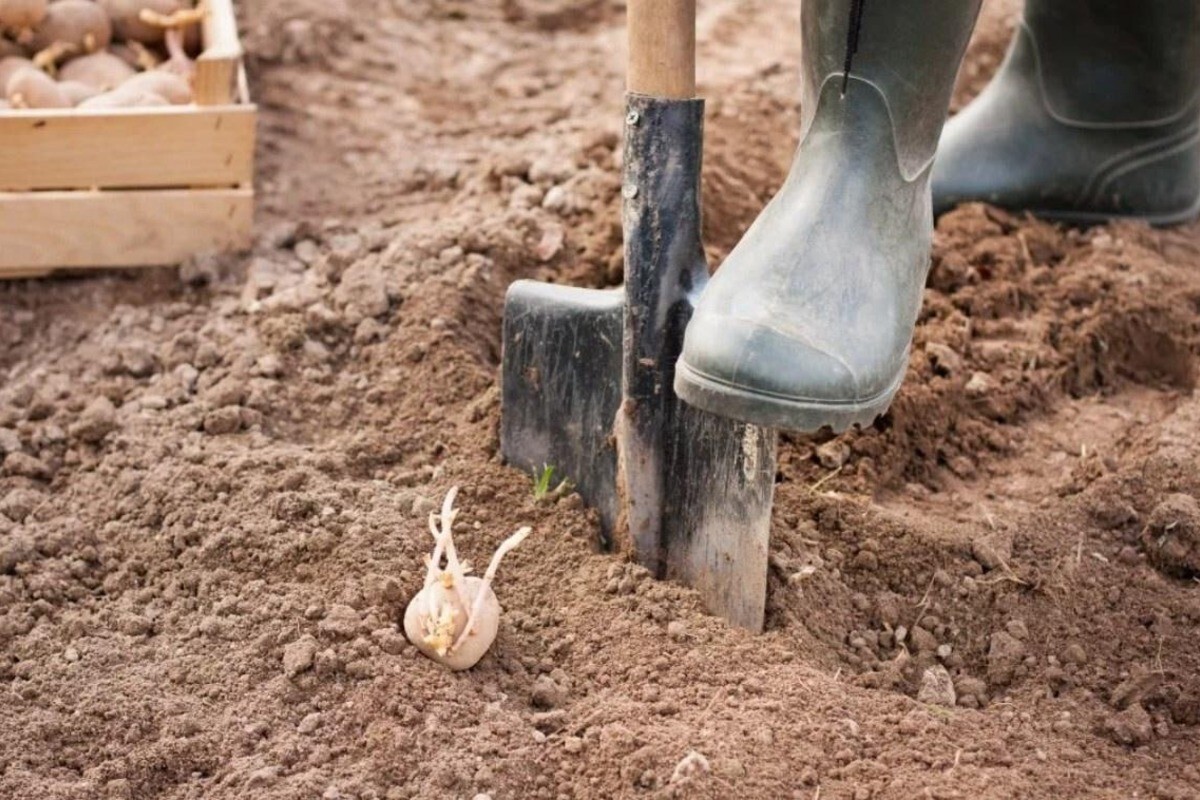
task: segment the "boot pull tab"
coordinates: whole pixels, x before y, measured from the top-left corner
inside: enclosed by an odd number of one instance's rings
[[[858,50],[865,0],[852,0],[849,19],[843,77],[841,92],[843,98],[846,93],[854,56]]]

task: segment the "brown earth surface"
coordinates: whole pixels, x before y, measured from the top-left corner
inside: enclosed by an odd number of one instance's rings
[[[753,637],[704,614],[695,596],[594,549],[598,523],[573,497],[535,504],[530,479],[497,458],[499,331],[504,287],[522,276],[603,287],[621,280],[618,177],[624,14],[617,0],[269,0],[240,7],[255,94],[261,108],[259,235],[254,253],[161,269],[6,283],[0,295],[0,798],[696,798],[1200,798],[1200,400],[1193,396],[1200,343],[1200,226],[1158,231],[1130,223],[1077,231],[975,206],[942,218],[911,373],[892,412],[869,430],[837,438],[785,438],[772,534],[768,633]],[[711,255],[720,260],[784,176],[797,127],[797,5],[789,0],[710,0],[700,4],[701,83],[710,100],[705,191]],[[452,675],[415,653],[396,625],[423,576],[427,512],[453,484],[463,486],[459,547],[478,562],[522,523],[536,531],[502,566],[496,591],[507,610],[495,648],[474,671]],[[1017,5],[999,0],[987,5],[955,107],[985,83],[1003,52]]]

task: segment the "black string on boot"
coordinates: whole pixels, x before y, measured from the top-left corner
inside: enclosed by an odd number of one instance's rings
[[[848,88],[848,84],[854,56],[858,50],[865,0],[852,0],[850,11],[842,88],[841,92],[844,97]]]

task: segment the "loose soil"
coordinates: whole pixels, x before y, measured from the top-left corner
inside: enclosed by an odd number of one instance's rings
[[[573,497],[535,504],[529,478],[497,457],[499,333],[504,288],[517,277],[608,287],[621,281],[618,171],[624,13],[616,0],[265,1],[241,7],[254,92],[261,107],[258,244],[245,256],[197,259],[178,269],[85,274],[0,286],[0,797],[9,798],[956,798],[1200,798],[1200,401],[1193,394],[1200,343],[1200,226],[1160,231],[1126,223],[1078,231],[974,205],[942,218],[910,375],[891,413],[870,429],[838,438],[786,437],[773,519],[768,632],[753,637],[704,614],[694,594],[596,550],[597,520]],[[797,5],[791,0],[702,1],[699,58],[709,107],[705,196],[710,253],[717,264],[780,182],[789,163],[797,121]],[[519,524],[536,533],[504,563],[496,589],[507,610],[496,647],[473,672],[452,675],[417,654],[396,628],[430,545],[425,516],[451,485],[462,485],[460,548],[478,563]],[[989,2],[965,68],[956,109],[984,84],[1002,56],[1017,5]]]

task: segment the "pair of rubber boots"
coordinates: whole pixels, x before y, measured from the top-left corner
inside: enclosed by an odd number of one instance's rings
[[[979,0],[803,0],[802,139],[787,181],[705,288],[689,327],[676,372],[675,390],[686,402],[720,415],[772,427],[802,430],[869,424],[887,410],[903,378],[929,267],[934,215],[965,201],[980,201],[1074,223],[1130,217],[1164,225],[1194,219],[1200,204],[1200,0],[1028,0],[1006,59],[989,87],[947,125],[945,121],[957,72],[979,11]]]

